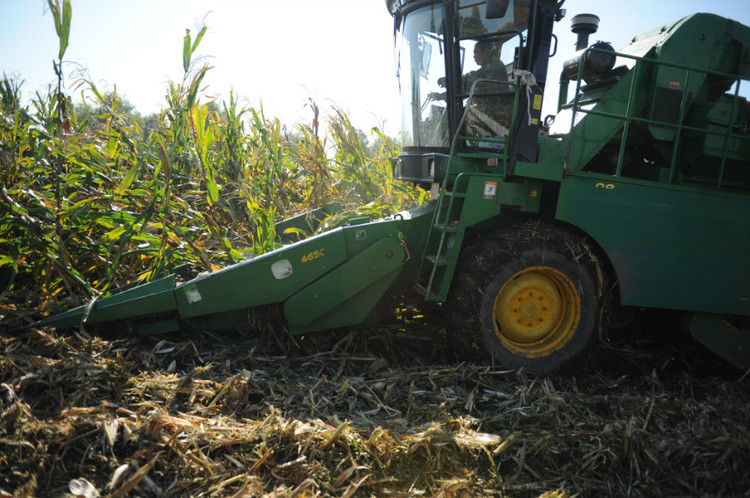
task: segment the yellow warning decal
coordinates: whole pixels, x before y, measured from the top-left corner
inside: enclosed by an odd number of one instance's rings
[[[542,95],[538,94],[534,96],[533,107],[534,110],[541,110],[542,106]]]

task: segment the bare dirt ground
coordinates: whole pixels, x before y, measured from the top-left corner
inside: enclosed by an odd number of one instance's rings
[[[439,324],[414,323],[320,334],[293,341],[279,333],[260,337],[219,337],[200,334],[129,338],[104,337],[44,330],[0,334],[0,496],[502,496],[750,496],[750,375],[729,367],[673,329],[652,323],[644,330],[601,343],[589,360],[564,375],[540,377],[487,365],[487,361],[447,354]]]

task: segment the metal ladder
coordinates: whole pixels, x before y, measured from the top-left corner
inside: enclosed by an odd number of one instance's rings
[[[432,225],[432,229],[429,235],[427,247],[433,247],[435,238],[437,238],[437,248],[435,253],[425,255],[425,263],[431,266],[425,292],[425,299],[431,301],[445,301],[450,287],[451,280],[458,258],[465,231],[459,222],[464,199],[466,195],[466,174],[461,173],[457,176],[452,189],[448,190],[446,186],[447,182],[443,182],[438,198]],[[446,178],[450,171],[450,158],[446,167]]]

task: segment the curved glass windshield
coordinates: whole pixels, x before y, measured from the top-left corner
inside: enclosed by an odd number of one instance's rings
[[[400,76],[402,100],[402,146],[439,148],[448,147],[448,129],[445,100],[439,98],[439,94],[445,94],[445,57],[443,9],[441,5],[433,5],[415,11],[407,15],[401,27],[399,53]]]
[[[458,108],[466,105],[466,97],[476,79],[497,81],[498,83],[475,88],[476,93],[472,100],[472,113],[467,121],[467,132],[474,136],[497,138],[507,134],[513,107],[513,89],[508,83],[514,69],[518,67],[517,59],[528,25],[530,0],[511,0],[505,16],[498,19],[486,19],[486,0],[458,0],[449,18],[454,19],[455,41],[445,39],[444,2],[426,6],[410,12],[401,18],[397,40],[402,101],[402,146],[406,148],[445,149],[450,147],[450,135],[446,83],[446,59],[456,66],[449,70],[461,75],[461,88],[455,88],[451,95],[462,99]],[[446,57],[446,50],[456,50],[456,57]],[[482,127],[469,126],[472,121],[481,121]]]

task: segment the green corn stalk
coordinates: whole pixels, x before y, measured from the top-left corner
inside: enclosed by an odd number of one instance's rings
[[[190,109],[190,114],[195,151],[205,178],[208,205],[212,205],[218,201],[218,187],[210,153],[214,144],[214,131],[216,128],[210,121],[210,115],[207,105],[195,105]]]
[[[337,167],[337,191],[347,206],[356,207],[378,202],[383,200],[382,186],[386,183],[387,177],[374,161],[368,157],[366,137],[353,126],[349,118],[342,109],[336,108],[329,121],[329,130],[336,147],[334,161]]]
[[[262,106],[258,110],[250,109],[251,119],[250,123],[251,127],[248,139],[251,150],[249,158],[250,162],[246,175],[246,180],[249,184],[249,189],[245,190],[245,198],[252,198],[258,206],[267,209],[273,206],[278,212],[286,212],[290,204],[287,190],[289,172],[294,168],[283,147],[282,132],[282,123],[277,119],[266,119]]]
[[[243,115],[247,112],[247,108],[240,108],[232,88],[229,97],[229,102],[223,104],[224,120],[221,124],[222,136],[221,148],[218,155],[222,161],[221,171],[231,186],[231,190],[236,190],[239,182],[243,180],[243,175],[249,156],[246,144],[247,139],[244,129]]]
[[[275,224],[275,210],[273,207],[266,209],[262,208],[251,199],[247,199],[247,203],[249,212],[254,226],[253,243],[252,247],[255,254],[263,254],[277,248],[275,241],[276,237]]]
[[[310,124],[299,124],[294,135],[285,137],[285,146],[296,167],[293,171],[294,175],[295,186],[300,195],[298,202],[310,209],[315,209],[323,206],[331,202],[333,198],[333,178],[329,167],[330,163],[326,151],[326,141],[319,136],[319,120],[320,108],[311,98],[307,104],[313,112],[313,118]]]

